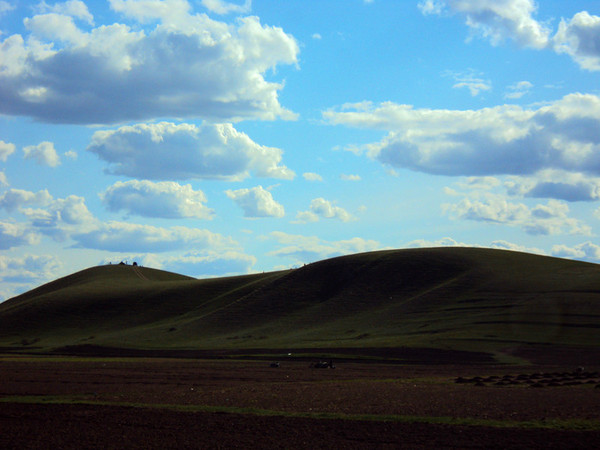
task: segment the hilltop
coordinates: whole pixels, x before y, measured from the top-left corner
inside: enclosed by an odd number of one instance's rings
[[[503,250],[453,247],[380,251],[332,258],[291,270],[202,280],[139,266],[115,265],[93,267],[49,283],[0,304],[0,347],[41,351],[82,345],[148,350],[249,351],[253,349],[336,349],[340,353],[352,349],[372,349],[374,353],[387,349],[424,348],[453,351],[458,350],[498,355],[518,354],[519,349],[543,348],[595,350],[600,347],[600,265]]]

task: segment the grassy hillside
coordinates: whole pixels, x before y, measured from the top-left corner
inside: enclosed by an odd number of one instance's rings
[[[48,284],[0,304],[0,345],[49,348],[70,345],[90,344],[136,348],[205,349],[260,348],[423,347],[487,351],[494,351],[521,344],[549,344],[600,347],[600,265],[500,250],[465,248],[432,248],[373,252],[324,260],[295,270],[216,279],[198,280],[162,271],[132,266],[106,266],[90,268]]]

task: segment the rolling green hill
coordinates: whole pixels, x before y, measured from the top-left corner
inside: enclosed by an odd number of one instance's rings
[[[215,349],[386,348],[413,347],[493,352],[521,345],[542,345],[600,347],[600,265],[509,251],[475,248],[432,248],[382,251],[339,257],[317,262],[294,270],[201,280],[143,267],[116,265],[93,267],[52,282],[0,304],[0,346],[47,349],[83,344],[144,349]]]

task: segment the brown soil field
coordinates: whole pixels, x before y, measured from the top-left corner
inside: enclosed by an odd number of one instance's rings
[[[0,448],[357,448],[550,448],[597,447],[600,436],[600,374],[587,367],[577,383],[536,384],[543,388],[533,388],[534,381],[523,381],[518,384],[498,385],[490,381],[511,375],[513,379],[561,377],[575,368],[556,366],[519,367],[494,365],[407,365],[375,363],[341,362],[333,369],[312,369],[308,361],[282,361],[280,367],[272,369],[268,361],[149,358],[92,358],[6,355],[0,358]],[[456,383],[458,377],[469,380],[479,376],[487,382]]]

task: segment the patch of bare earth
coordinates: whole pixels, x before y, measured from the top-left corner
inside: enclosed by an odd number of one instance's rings
[[[312,369],[307,362],[283,362],[279,368],[270,368],[268,362],[160,359],[101,360],[26,358],[8,357],[0,361],[0,448],[387,448],[470,448],[563,448],[578,445],[593,447],[600,441],[600,432],[432,424],[385,421],[383,417],[372,420],[357,420],[290,417],[288,413],[318,413],[392,415],[506,421],[542,421],[580,419],[597,420],[600,409],[600,391],[593,384],[536,389],[526,386],[478,386],[454,383],[454,378],[505,374],[508,368],[489,366],[410,366],[348,363],[338,365],[336,369]],[[162,405],[181,405],[278,411],[289,416],[262,416],[253,414],[213,413],[202,411],[174,411]],[[6,401],[27,396],[39,397],[39,403],[29,404]],[[43,404],[42,400],[50,398],[66,401],[77,400],[85,404]]]

